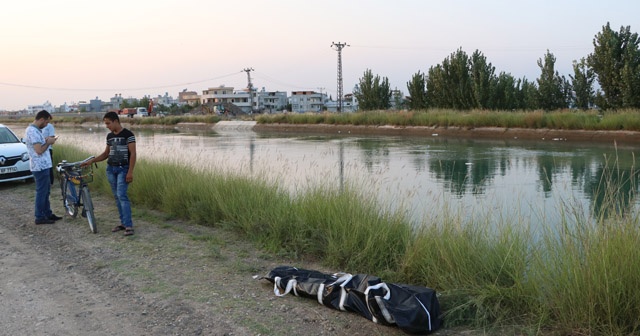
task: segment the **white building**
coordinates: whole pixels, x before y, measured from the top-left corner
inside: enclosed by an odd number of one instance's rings
[[[73,102],[70,106],[66,101],[64,104],[60,105],[57,109],[58,112],[64,113],[77,112],[78,108],[77,105],[73,104]]]
[[[50,113],[54,113],[55,110],[52,104],[48,101],[47,101],[41,105],[28,105],[27,109],[27,113],[30,114],[37,114],[40,110],[45,110]]]
[[[111,109],[118,110],[120,109],[123,103],[124,99],[123,99],[121,94],[116,94],[114,97],[110,98],[110,101]]]
[[[291,105],[292,112],[296,112],[300,113],[307,112],[319,112],[323,111],[325,106],[326,100],[326,94],[318,93],[314,91],[293,91],[291,97],[289,98],[289,102]]]
[[[355,95],[351,94],[345,94],[342,103],[342,112],[356,112],[359,108],[358,100],[356,99]],[[332,112],[338,112],[338,101],[330,101],[326,103],[327,111]]]
[[[218,87],[213,87],[203,91],[202,95],[200,97],[200,101],[202,105],[207,105],[211,104],[218,105],[224,103],[229,103],[233,104],[239,108],[245,113],[250,113],[258,110],[258,101],[256,91],[254,90],[251,96],[247,90],[235,91],[233,87],[227,87],[222,85]],[[222,112],[218,110],[216,105],[215,113]]]
[[[269,92],[262,88],[262,90],[257,94],[258,98],[258,110],[267,113],[272,113],[281,111],[285,109],[288,103],[287,92],[279,91]]]
[[[157,97],[153,98],[154,105],[157,105],[170,106],[173,104],[178,104],[178,100],[174,99],[173,97],[169,96],[167,92],[165,92],[164,96],[158,95]]]

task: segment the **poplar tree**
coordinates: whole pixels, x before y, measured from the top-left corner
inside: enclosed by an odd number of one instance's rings
[[[630,26],[620,28],[619,32],[613,31],[608,22],[593,40],[594,52],[587,57],[587,62],[596,75],[602,93],[597,93],[596,104],[603,109],[629,107],[636,108],[640,107],[640,62],[639,39],[637,33],[631,33]]]
[[[366,111],[369,110],[387,110],[390,106],[391,93],[389,81],[386,77],[382,78],[378,75],[374,76],[371,70],[367,69],[364,73],[363,77],[360,79],[354,94],[358,101],[359,109]]]
[[[445,89],[449,91],[451,94],[448,104],[450,108],[462,110],[467,110],[475,107],[472,85],[472,80],[469,68],[469,56],[460,48],[443,61],[442,66],[445,76]]]
[[[491,103],[492,93],[492,88],[496,83],[495,69],[492,65],[480,51],[476,50],[472,55],[470,60],[469,69],[472,83],[473,105],[474,108],[486,109],[495,108]]]
[[[545,57],[538,60],[537,63],[541,71],[541,76],[537,79],[538,87],[538,101],[539,107],[547,111],[558,109],[567,108],[568,106],[567,102],[566,81],[555,69],[555,65],[556,59],[554,55],[547,50],[547,53],[543,56]]]
[[[413,75],[411,79],[412,80],[407,83],[407,87],[409,95],[410,96],[407,103],[409,109],[412,110],[426,109],[428,107],[427,92],[426,79],[426,75],[419,71]]]
[[[573,92],[572,102],[575,108],[586,110],[590,108],[593,103],[595,94],[594,92],[593,83],[595,79],[594,71],[588,66],[585,58],[581,58],[580,62],[574,61],[573,66],[574,75],[570,75]]]

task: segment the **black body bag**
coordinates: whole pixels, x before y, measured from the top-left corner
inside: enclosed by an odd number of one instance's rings
[[[428,334],[438,329],[442,323],[440,316],[440,307],[435,291],[429,288],[402,284],[384,283],[380,278],[371,275],[361,274],[352,275],[347,273],[328,274],[317,271],[298,268],[290,266],[279,266],[270,271],[268,275],[258,279],[265,279],[274,284],[274,293],[278,296],[283,296],[291,292],[295,295],[315,299],[321,304],[338,310],[354,312],[377,323],[396,326],[405,332],[411,334]]]

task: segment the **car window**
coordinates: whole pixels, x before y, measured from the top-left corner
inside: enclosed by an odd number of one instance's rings
[[[11,143],[17,143],[21,141],[7,128],[5,127],[0,127],[0,144]]]

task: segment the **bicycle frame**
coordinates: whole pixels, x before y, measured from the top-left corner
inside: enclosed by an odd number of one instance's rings
[[[64,160],[57,165],[57,170],[59,173],[63,205],[66,213],[73,218],[77,217],[79,207],[82,207],[82,217],[86,217],[89,222],[90,229],[93,233],[97,233],[97,229],[95,217],[93,210],[93,205],[87,184],[93,181],[93,170],[91,164],[82,168],[82,165],[93,158],[92,156],[84,160],[70,163]]]

